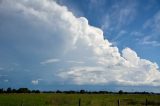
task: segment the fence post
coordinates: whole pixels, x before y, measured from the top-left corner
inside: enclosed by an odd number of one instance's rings
[[[120,99],[118,99],[118,106],[120,106]]]
[[[146,97],[146,106],[148,105],[148,101]]]
[[[81,106],[81,99],[79,97],[79,105],[77,106]]]
[[[21,103],[21,106],[23,106],[23,100]]]

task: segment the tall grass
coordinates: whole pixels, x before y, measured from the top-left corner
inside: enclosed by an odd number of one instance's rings
[[[43,93],[39,94],[0,94],[0,106],[78,106],[79,99],[81,99],[81,106],[118,106],[118,104],[117,102],[119,98],[121,106],[143,106],[145,105],[146,97],[148,101],[148,106],[160,106],[160,95],[144,95],[126,94],[120,94],[122,95],[116,94],[50,94],[52,93],[48,94]]]

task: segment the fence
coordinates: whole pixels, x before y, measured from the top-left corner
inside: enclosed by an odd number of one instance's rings
[[[160,106],[160,102],[159,101],[155,102],[156,101],[152,102],[154,101],[150,101],[146,98],[145,100],[141,101],[136,101],[132,99],[118,99],[117,101],[117,105],[112,105],[115,106],[127,106],[127,104],[130,106],[140,105],[141,106]],[[78,106],[83,106],[82,102],[83,104],[83,102],[81,98],[79,98],[78,101]],[[26,106],[24,101],[22,101],[20,106]],[[109,106],[107,105],[106,105],[104,106]],[[66,103],[65,105],[67,105]]]
[[[126,103],[127,101],[128,105],[137,105],[138,104],[144,106],[150,106],[148,105],[152,106],[152,105],[156,106],[160,106],[160,102],[159,101],[155,102],[156,101],[152,102],[154,101],[148,101],[147,97],[144,101],[138,101],[140,102],[135,101],[132,99],[122,99],[122,102],[119,98],[117,101],[117,106],[124,106],[124,103]],[[78,106],[82,106],[81,103],[82,102],[84,102],[80,100],[82,99],[79,99],[78,102]],[[125,105],[125,106],[126,106],[127,105]]]

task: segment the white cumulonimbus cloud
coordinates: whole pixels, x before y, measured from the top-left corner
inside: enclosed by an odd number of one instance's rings
[[[35,85],[38,85],[39,81],[40,80],[32,80],[31,83]]]
[[[83,17],[78,18],[73,15],[66,7],[58,4],[54,1],[48,0],[2,0],[0,3],[0,16],[3,21],[1,21],[0,30],[5,36],[18,38],[23,40],[21,41],[31,42],[29,47],[18,40],[18,44],[13,45],[19,45],[19,43],[23,46],[21,47],[17,46],[21,49],[25,47],[31,48],[33,55],[39,52],[43,55],[53,55],[53,58],[52,58],[39,63],[43,64],[52,63],[61,64],[60,69],[55,72],[56,76],[63,81],[76,84],[107,84],[111,83],[123,85],[147,85],[160,86],[160,75],[159,68],[157,64],[145,59],[141,59],[136,52],[129,48],[125,48],[121,54],[116,46],[115,48],[107,39],[104,39],[103,32],[101,29],[95,27],[88,24],[88,20]],[[33,80],[32,83],[34,84],[38,84],[38,80]],[[39,43],[41,47],[34,45],[35,41]],[[42,49],[45,44],[49,49],[44,48],[44,50]],[[53,54],[48,53],[53,51]],[[39,72],[43,74],[43,71]],[[45,73],[48,71],[46,69]],[[13,42],[15,42],[13,38]],[[32,40],[28,39],[31,38]],[[71,61],[73,62],[66,62]]]

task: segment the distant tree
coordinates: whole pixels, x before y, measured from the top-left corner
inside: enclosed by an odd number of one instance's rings
[[[40,91],[38,90],[36,90],[35,93],[40,93]]]
[[[0,90],[0,93],[4,93],[4,91],[2,87]]]
[[[10,93],[12,92],[12,89],[10,87],[6,89],[8,90],[5,92]]]
[[[80,90],[80,93],[83,94],[85,93],[85,90]]]
[[[122,94],[123,94],[123,90],[121,90],[117,93]]]
[[[145,92],[141,92],[141,94],[149,94],[149,92],[143,91]]]
[[[98,92],[96,91],[92,91],[93,94],[98,94]]]
[[[57,89],[56,93],[62,93],[62,91],[58,90]]]
[[[35,93],[36,91],[37,90],[32,90],[31,93]]]
[[[69,91],[64,91],[64,93],[69,94],[73,94],[78,92],[71,90]]]
[[[35,93],[40,93],[40,91],[38,90],[33,90],[30,92]]]
[[[17,93],[17,90],[16,89],[12,89],[12,93]]]
[[[128,94],[128,92],[123,92],[124,94]]]
[[[108,91],[99,91],[100,94],[108,94]]]
[[[31,91],[27,88],[19,88],[17,91],[17,93],[30,93]]]

